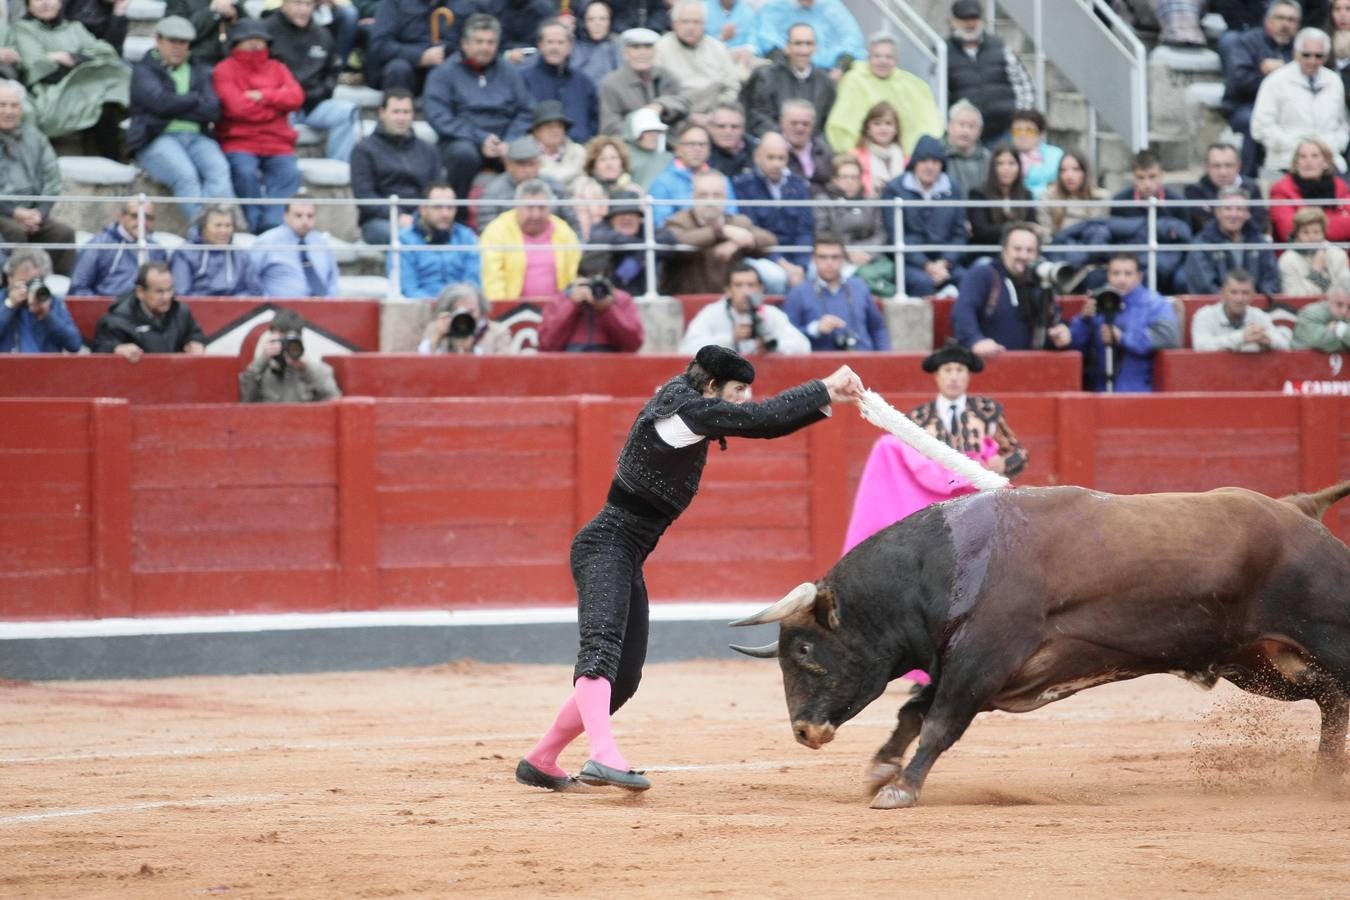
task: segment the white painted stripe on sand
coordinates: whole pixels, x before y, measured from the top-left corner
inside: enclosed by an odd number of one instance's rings
[[[0,640],[20,640],[161,635],[236,633],[357,628],[500,626],[576,623],[576,608],[570,606],[517,609],[494,609],[263,614],[47,621],[35,622],[0,622]],[[698,621],[726,622],[749,615],[772,601],[761,603],[728,602],[724,603],[656,603],[650,607],[650,619],[655,622]]]
[[[117,813],[126,813],[168,808],[197,808],[248,804],[285,799],[283,795],[248,795],[186,800],[174,800],[99,807],[66,808],[45,810],[37,813],[0,817],[0,826],[30,823],[62,818],[105,815]]]
[[[0,816],[0,827],[27,824],[55,819],[119,814],[169,808],[190,809],[299,800],[298,796],[267,794],[149,802],[98,807],[60,808],[9,816]],[[796,761],[778,760],[747,762],[660,766],[647,767],[645,771],[652,773],[671,773],[758,770],[811,767],[838,763],[830,759],[805,759]]]

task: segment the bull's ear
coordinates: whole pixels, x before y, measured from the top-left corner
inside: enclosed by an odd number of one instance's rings
[[[840,624],[837,598],[830,587],[824,587],[817,590],[813,612],[815,619],[821,627],[831,631],[837,630]]]

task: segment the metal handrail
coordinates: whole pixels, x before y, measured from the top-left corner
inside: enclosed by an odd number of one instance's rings
[[[1254,242],[1161,244],[1158,239],[1159,212],[1216,206],[1219,202],[1250,207],[1339,206],[1345,201],[1333,198],[1310,200],[1297,198],[1256,200],[1251,198],[1142,200],[1105,198],[1020,200],[977,199],[896,199],[861,199],[847,201],[849,206],[878,207],[893,210],[895,218],[893,245],[848,244],[850,248],[877,253],[997,253],[999,245],[949,244],[905,244],[903,218],[905,209],[934,207],[1039,209],[1043,207],[1142,208],[1147,211],[1147,242],[1140,244],[1042,244],[1041,253],[1071,251],[1092,253],[1115,252],[1146,253],[1151,287],[1156,288],[1156,256],[1163,250],[1182,253],[1258,249],[1316,249],[1326,244],[1264,241]],[[391,220],[390,244],[361,244],[364,249],[382,252],[394,251],[390,259],[391,300],[399,298],[398,277],[401,253],[447,252],[520,251],[528,249],[524,244],[421,245],[405,246],[397,240],[399,209],[406,204],[433,202],[465,207],[486,205],[481,199],[448,201],[394,197],[385,199],[305,198],[317,205],[349,204],[387,206]],[[641,238],[625,244],[590,242],[553,245],[563,250],[641,250],[645,255],[646,299],[656,296],[656,253],[697,252],[700,247],[658,242],[652,209],[656,202],[677,207],[693,206],[693,199],[655,198],[645,195],[640,200],[643,228]],[[139,194],[122,197],[65,195],[16,195],[5,198],[12,202],[31,203],[88,201],[113,204],[135,201],[173,202],[192,199],[202,202],[231,202],[231,198],[166,198]],[[3,250],[23,246],[47,249],[126,249],[133,245],[140,255],[151,249],[144,226],[144,206],[139,207],[141,238],[134,244],[33,242],[24,244],[0,243]],[[172,246],[158,245],[157,250],[219,250],[232,253],[265,252],[300,248],[300,244],[224,245],[183,243]],[[814,198],[806,200],[735,200],[737,207],[817,207],[837,205],[839,200]],[[765,249],[771,253],[801,253],[813,250],[810,245],[776,245]],[[570,198],[552,201],[554,205],[582,205],[593,201]],[[514,207],[515,201],[486,201],[489,205]],[[329,247],[330,253],[345,249]]]

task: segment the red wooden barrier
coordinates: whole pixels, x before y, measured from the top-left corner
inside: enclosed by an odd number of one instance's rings
[[[268,611],[430,608],[571,603],[567,553],[573,533],[599,508],[638,398],[569,397],[444,400],[350,400],[309,406],[129,405],[124,401],[0,400],[0,493],[9,501],[0,512],[0,536],[8,550],[0,579],[0,618],[19,619]],[[1197,490],[1233,483],[1278,495],[1350,478],[1350,417],[1341,398],[1226,395],[1119,396],[1014,394],[1004,397],[1011,424],[1032,453],[1022,484],[1079,483],[1114,491]],[[729,452],[712,451],[700,497],[663,540],[647,568],[651,595],[659,600],[771,598],[793,584],[820,576],[837,559],[860,469],[879,432],[846,407],[830,421],[777,441],[733,440]],[[1342,504],[1328,520],[1342,539],[1350,535],[1350,504]],[[904,409],[927,398],[927,393],[891,396]]]
[[[1155,386],[1159,391],[1178,392],[1240,392],[1263,391],[1293,393],[1350,395],[1350,368],[1342,355],[1308,350],[1258,353],[1204,352],[1189,350],[1169,350],[1156,353],[1154,366]]]
[[[330,359],[345,394],[382,397],[499,396],[566,396],[604,394],[619,397],[649,397],[661,384],[685,368],[689,357],[672,355],[543,354],[508,357],[478,357],[456,358],[386,354],[345,356]],[[921,371],[922,353],[818,353],[805,356],[773,356],[756,359],[756,391],[760,396],[827,374],[842,363],[852,365],[868,386],[883,393],[927,391],[933,387],[932,376]],[[978,390],[994,393],[1078,390],[1081,382],[1081,358],[1078,354],[1014,353],[992,361],[978,380]]]
[[[246,297],[183,297],[208,339],[208,348],[215,343],[240,344],[239,330],[249,331],[271,317],[273,308],[280,306],[298,311],[313,328],[350,350],[377,351],[380,346],[380,302],[372,299],[329,299],[301,298],[289,299]],[[65,301],[78,328],[87,342],[92,340],[98,320],[112,304],[113,297],[68,296]]]
[[[236,357],[208,356],[193,357],[180,354],[147,354],[134,364],[114,355],[2,354],[0,358],[0,397],[124,398],[135,403],[222,403],[238,401],[238,374],[243,365]]]

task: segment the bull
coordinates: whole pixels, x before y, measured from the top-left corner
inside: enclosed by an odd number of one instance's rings
[[[1073,487],[1027,488],[973,494],[926,508],[879,532],[850,551],[817,582],[800,585],[776,604],[733,625],[780,622],[779,640],[765,647],[732,649],[780,661],[792,730],[800,743],[817,750],[902,674],[920,668],[932,678],[899,709],[897,727],[873,757],[869,781],[873,808],[913,807],[936,759],[959,739],[980,711],[1028,712],[1096,685],[1157,673],[1172,673],[1209,688],[1221,677],[1254,694],[1287,701],[1310,699],[1321,708],[1318,772],[1338,779],[1344,771],[1350,672],[1350,550],[1319,522],[1330,505],[1350,493],[1350,481],[1315,493],[1275,499],[1236,487],[1197,493],[1115,495]],[[916,737],[919,745],[907,765],[902,758]]]

